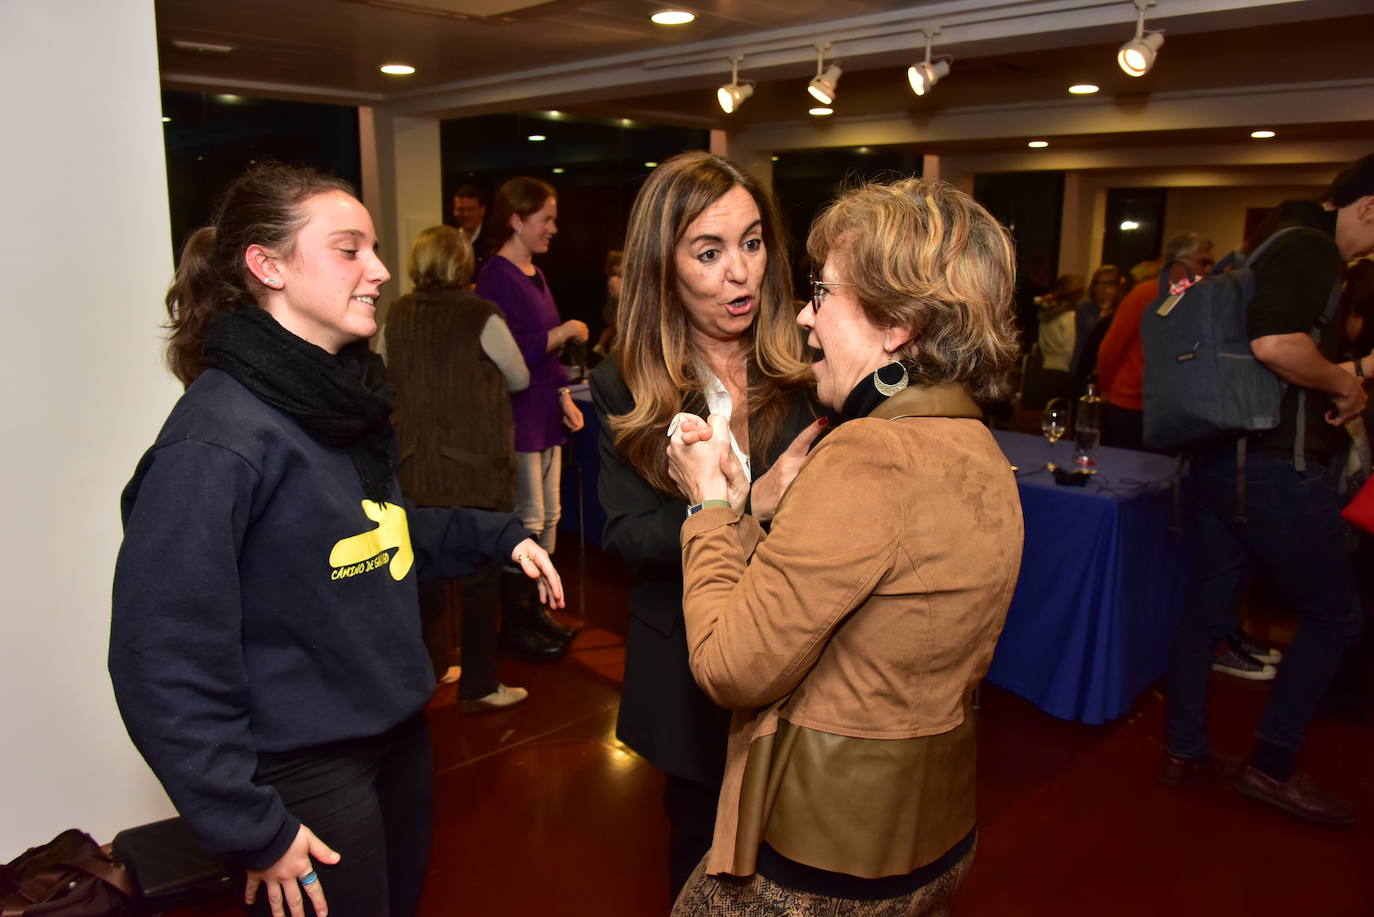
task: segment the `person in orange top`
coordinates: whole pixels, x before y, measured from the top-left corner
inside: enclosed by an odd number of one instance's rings
[[[1158,295],[1158,285],[1152,281],[1137,284],[1118,306],[1116,316],[1099,347],[1097,365],[1099,386],[1107,402],[1104,420],[1103,444],[1143,451],[1143,354],[1139,331],[1140,319],[1146,307]],[[1196,233],[1188,232],[1173,237],[1165,245],[1163,259],[1171,283],[1209,273],[1214,263],[1212,241]]]

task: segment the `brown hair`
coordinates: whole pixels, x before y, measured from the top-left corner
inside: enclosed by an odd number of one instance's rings
[[[1040,319],[1045,320],[1051,316],[1072,309],[1083,300],[1085,285],[1082,274],[1061,274],[1044,296],[1040,296]]]
[[[963,383],[977,400],[995,400],[1004,393],[1006,373],[1018,351],[1012,300],[1014,284],[1014,249],[1007,231],[973,198],[944,182],[928,179],[910,179],[888,184],[870,183],[843,194],[815,220],[806,245],[815,264],[823,264],[832,251],[843,252],[860,307],[871,322],[881,328],[902,327],[910,330],[911,340],[894,355],[905,364],[912,381],[918,384]]]
[[[454,228],[446,225],[437,225],[423,230],[415,239],[407,260],[407,273],[416,288],[446,288],[466,286],[471,281],[475,263],[475,258],[472,247],[465,234]]]
[[[1114,311],[1116,307],[1124,297],[1122,286],[1122,272],[1118,267],[1112,264],[1102,264],[1093,272],[1086,291],[1086,298],[1100,307],[1096,295],[1096,286],[1099,281],[1109,276],[1113,287],[1113,291],[1110,311]]]
[[[551,185],[537,178],[520,176],[510,179],[499,188],[493,200],[492,211],[488,221],[493,237],[494,244],[498,247],[504,244],[513,235],[514,230],[510,225],[510,217],[514,214],[526,219],[541,210],[549,199],[557,197],[557,192]]]
[[[216,313],[257,307],[261,284],[248,269],[244,253],[253,243],[271,249],[284,258],[290,258],[298,233],[308,220],[303,204],[318,194],[339,191],[356,197],[353,187],[345,181],[307,169],[266,162],[244,173],[225,190],[217,202],[210,224],[193,232],[184,244],[175,277],[165,297],[169,330],[166,358],[171,371],[188,387],[208,367],[201,347],[208,322]]]
[[[1137,263],[1130,270],[1130,275],[1134,283],[1138,285],[1147,281],[1156,279],[1162,271],[1162,261],[1158,258]]]
[[[704,403],[687,315],[679,300],[675,248],[693,221],[734,187],[744,187],[758,207],[767,261],[757,298],[759,313],[744,337],[750,363],[748,405],[751,442],[771,451],[787,409],[792,389],[810,380],[810,369],[802,360],[801,336],[796,328],[785,234],[773,197],[751,176],[727,160],[701,151],[677,155],[656,167],[635,198],[627,229],[616,356],[622,377],[636,401],[630,412],[608,418],[617,447],[652,486],[671,494],[678,490],[667,474],[664,431],[674,413]]]

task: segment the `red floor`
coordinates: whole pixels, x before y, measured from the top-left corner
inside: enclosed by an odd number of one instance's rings
[[[1157,691],[1147,692],[1124,720],[1099,728],[1055,720],[1014,695],[988,686],[982,693],[979,741],[980,836],[975,866],[957,899],[953,914],[1028,917],[1207,915],[1214,917],[1374,915],[1374,735],[1369,726],[1319,721],[1311,728],[1302,764],[1359,807],[1360,819],[1354,827],[1333,830],[1312,826],[1253,802],[1224,786],[1170,790],[1153,780],[1163,734],[1163,701]],[[440,688],[430,708],[437,772],[435,842],[422,914],[426,917],[457,915],[589,915],[619,917],[667,914],[665,822],[659,806],[660,778],[644,761],[615,741],[614,723],[623,658],[624,588],[618,572],[595,548],[583,555],[569,538],[557,557],[569,582],[570,610],[585,609],[591,625],[580,633],[567,660],[550,666],[503,660],[501,679],[530,688],[531,700],[509,711],[463,716],[455,708],[455,687]],[[1265,685],[1214,677],[1213,740],[1220,750],[1243,753],[1265,695]],[[224,908],[200,914],[235,914]]]

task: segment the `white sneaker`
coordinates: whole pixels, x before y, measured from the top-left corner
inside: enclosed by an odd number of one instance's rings
[[[525,688],[508,686],[499,682],[496,690],[480,698],[460,701],[459,706],[462,713],[475,713],[506,708],[520,703],[528,699],[528,692]]]

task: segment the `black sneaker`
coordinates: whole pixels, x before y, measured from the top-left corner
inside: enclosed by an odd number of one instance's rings
[[[1228,637],[1229,646],[1238,653],[1249,656],[1259,662],[1274,665],[1281,661],[1283,654],[1279,649],[1261,645],[1255,642],[1242,630],[1238,630]]]
[[[1262,662],[1246,654],[1238,652],[1227,642],[1215,657],[1211,669],[1236,677],[1249,680],[1273,680],[1276,675],[1276,667]]]

